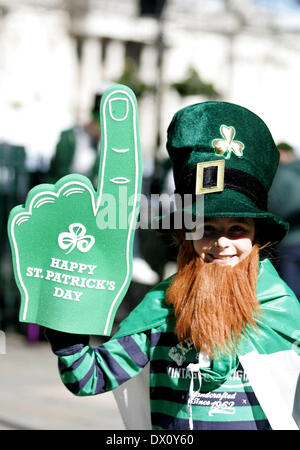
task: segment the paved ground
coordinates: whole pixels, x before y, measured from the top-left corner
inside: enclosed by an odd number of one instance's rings
[[[100,430],[123,430],[124,426],[120,416],[112,393],[108,393],[90,397],[75,397],[64,387],[59,377],[57,367],[57,358],[53,355],[47,342],[39,342],[35,344],[29,344],[22,335],[15,334],[6,334],[6,354],[0,354],[0,430],[32,429],[39,430]]]

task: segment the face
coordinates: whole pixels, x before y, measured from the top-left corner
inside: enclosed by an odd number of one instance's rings
[[[209,263],[229,265],[233,266],[249,255],[252,249],[255,235],[255,224],[253,219],[247,218],[207,218],[204,223],[204,233],[201,239],[193,241],[193,245],[196,252],[203,261]]]

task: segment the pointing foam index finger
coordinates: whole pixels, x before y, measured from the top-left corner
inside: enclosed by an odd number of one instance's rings
[[[98,199],[97,205],[101,205],[101,200],[104,194],[111,194],[118,201],[119,198],[120,186],[126,186],[126,191],[127,200],[131,197],[137,197],[140,191],[141,178],[142,172],[138,120],[137,104],[135,96],[131,89],[123,85],[115,85],[106,91],[102,98],[100,109],[101,141],[100,160],[97,195]]]

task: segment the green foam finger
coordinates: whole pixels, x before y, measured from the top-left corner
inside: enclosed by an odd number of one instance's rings
[[[99,175],[98,179],[99,211],[98,218],[99,226],[101,226],[101,207],[104,203],[103,195],[108,193],[117,200],[135,205],[137,204],[140,190],[141,174],[141,167],[139,141],[139,134],[137,118],[137,107],[135,98],[130,89],[120,86],[107,93],[101,104],[101,131],[102,147]],[[125,226],[121,221],[124,217],[119,217],[119,224]]]
[[[97,191],[95,191],[90,180],[83,176],[76,174],[69,175],[61,179],[54,185],[40,185],[31,190],[28,194],[25,205],[15,207],[11,212],[8,223],[8,232],[12,250],[15,278],[21,294],[21,301],[19,317],[20,321],[35,323],[58,330],[73,333],[109,335],[111,330],[116,311],[128,288],[131,276],[133,239],[138,213],[138,205],[141,182],[141,162],[136,102],[134,94],[126,86],[116,85],[104,94],[100,112],[102,132],[100,165]],[[126,183],[118,182],[126,179]]]

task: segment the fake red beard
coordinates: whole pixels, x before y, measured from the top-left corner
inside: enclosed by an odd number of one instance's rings
[[[255,244],[250,254],[233,267],[203,262],[195,252],[191,241],[184,241],[180,248],[178,256],[178,272],[166,293],[166,301],[174,307],[176,321],[175,332],[179,341],[190,338],[197,350],[205,351],[212,358],[221,353],[233,352],[242,333],[244,333],[247,325],[255,327],[255,316],[258,312],[259,306],[256,295],[256,287],[259,259],[259,249]]]

